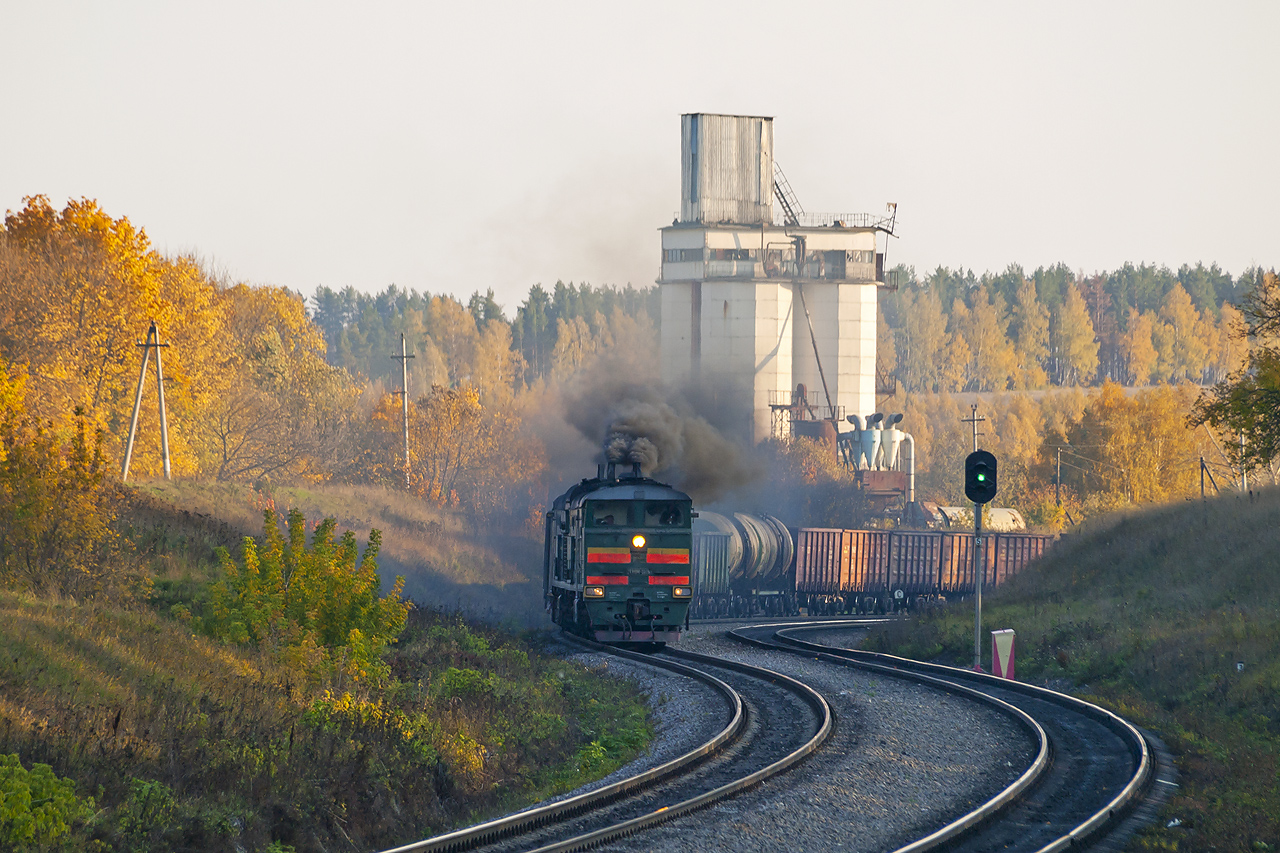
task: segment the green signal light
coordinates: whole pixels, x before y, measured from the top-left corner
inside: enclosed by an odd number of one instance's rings
[[[977,479],[980,483],[981,482],[985,481],[985,474],[981,473],[980,473],[978,474],[977,475]]]

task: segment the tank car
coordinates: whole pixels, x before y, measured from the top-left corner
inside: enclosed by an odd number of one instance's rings
[[[544,554],[544,592],[546,607],[553,621],[565,630],[601,642],[665,643],[677,640],[687,621],[692,592],[690,573],[692,502],[689,496],[665,484],[643,476],[638,465],[630,466],[620,477],[615,464],[601,465],[595,478],[583,480],[556,499],[547,515]]]
[[[771,516],[736,513],[730,515],[701,511],[694,523],[694,612],[700,618],[762,614],[787,616],[795,611],[794,580],[794,541],[790,532],[781,521]]]

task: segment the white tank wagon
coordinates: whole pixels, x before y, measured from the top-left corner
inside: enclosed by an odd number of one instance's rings
[[[784,523],[772,516],[737,513],[729,515],[700,510],[693,522],[693,573],[694,601],[692,615],[696,618],[746,615],[752,613],[775,615],[789,614],[795,612],[794,579],[794,539]]]

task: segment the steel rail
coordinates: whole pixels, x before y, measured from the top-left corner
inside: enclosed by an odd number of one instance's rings
[[[1016,779],[984,804],[921,839],[899,849],[894,853],[919,853],[939,847],[961,835],[991,817],[1020,797],[1038,781],[1052,762],[1049,739],[1042,726],[1026,712],[1004,701],[973,689],[931,676],[917,673],[906,673],[881,664],[858,662],[860,668],[923,683],[949,693],[963,696],[992,706],[1014,719],[1032,738],[1038,747],[1036,756],[1028,768]],[[729,631],[730,635],[738,641],[764,648],[793,652],[796,650]],[[816,652],[814,657],[846,666],[851,662],[837,655],[829,654],[825,650]],[[772,628],[772,625],[758,625],[753,628]],[[809,631],[813,628],[811,624],[803,627]],[[775,637],[783,634],[775,630]]]
[[[845,649],[809,642],[789,635],[794,631],[830,629],[838,625],[828,622],[782,626],[774,634],[780,641],[806,652],[826,655],[862,666],[875,666],[881,671],[910,673],[915,676],[931,674],[941,680],[956,679],[1005,689],[1069,708],[1078,713],[1095,719],[1120,736],[1126,743],[1137,766],[1128,783],[1105,805],[1086,820],[1052,842],[1040,848],[1036,853],[1055,853],[1084,842],[1134,805],[1152,776],[1153,762],[1148,744],[1139,731],[1128,721],[1097,705],[1067,694],[1030,684],[999,678],[992,675],[938,664],[927,663],[882,653]],[[876,623],[866,620],[850,620],[842,627],[858,627]],[[929,848],[909,845],[896,853],[915,852]]]
[[[807,742],[780,759],[746,776],[699,795],[618,824],[535,849],[529,853],[570,853],[591,848],[707,807],[721,800],[750,788],[764,780],[783,772],[810,756],[834,731],[833,715],[825,698],[811,687],[791,677],[764,668],[712,656],[667,648],[662,655],[674,657],[727,669],[776,684],[794,692],[813,709],[821,721],[817,732]]]
[[[711,739],[683,755],[643,772],[595,790],[542,806],[535,807],[477,825],[386,850],[382,853],[441,853],[467,850],[580,814],[651,786],[679,771],[695,765],[733,741],[742,733],[746,722],[746,710],[740,694],[720,679],[684,664],[624,650],[603,646],[565,634],[565,638],[597,651],[602,651],[672,671],[706,683],[726,698],[732,713],[729,723]]]

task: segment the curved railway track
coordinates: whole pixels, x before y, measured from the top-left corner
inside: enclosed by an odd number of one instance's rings
[[[385,853],[442,853],[450,851],[565,853],[592,848],[708,806],[789,769],[813,753],[833,730],[831,707],[819,693],[792,678],[761,668],[674,649],[650,656],[578,640],[584,646],[687,675],[713,687],[726,701],[728,724],[713,738],[685,755],[640,774],[590,792],[457,831],[394,848]]]
[[[1156,775],[1153,753],[1143,736],[1129,723],[1102,708],[1064,694],[979,673],[811,641],[824,631],[864,627],[879,620],[861,619],[802,624],[789,623],[749,626],[730,631],[729,636],[751,645],[789,651],[833,663],[919,681],[945,690],[980,695],[1034,719],[1043,736],[1041,753],[1023,777],[983,806],[897,852],[911,853],[938,848],[966,851],[1022,850],[1046,853],[1099,843],[1118,825],[1127,812],[1137,805]],[[1167,767],[1160,781],[1168,786]]]

